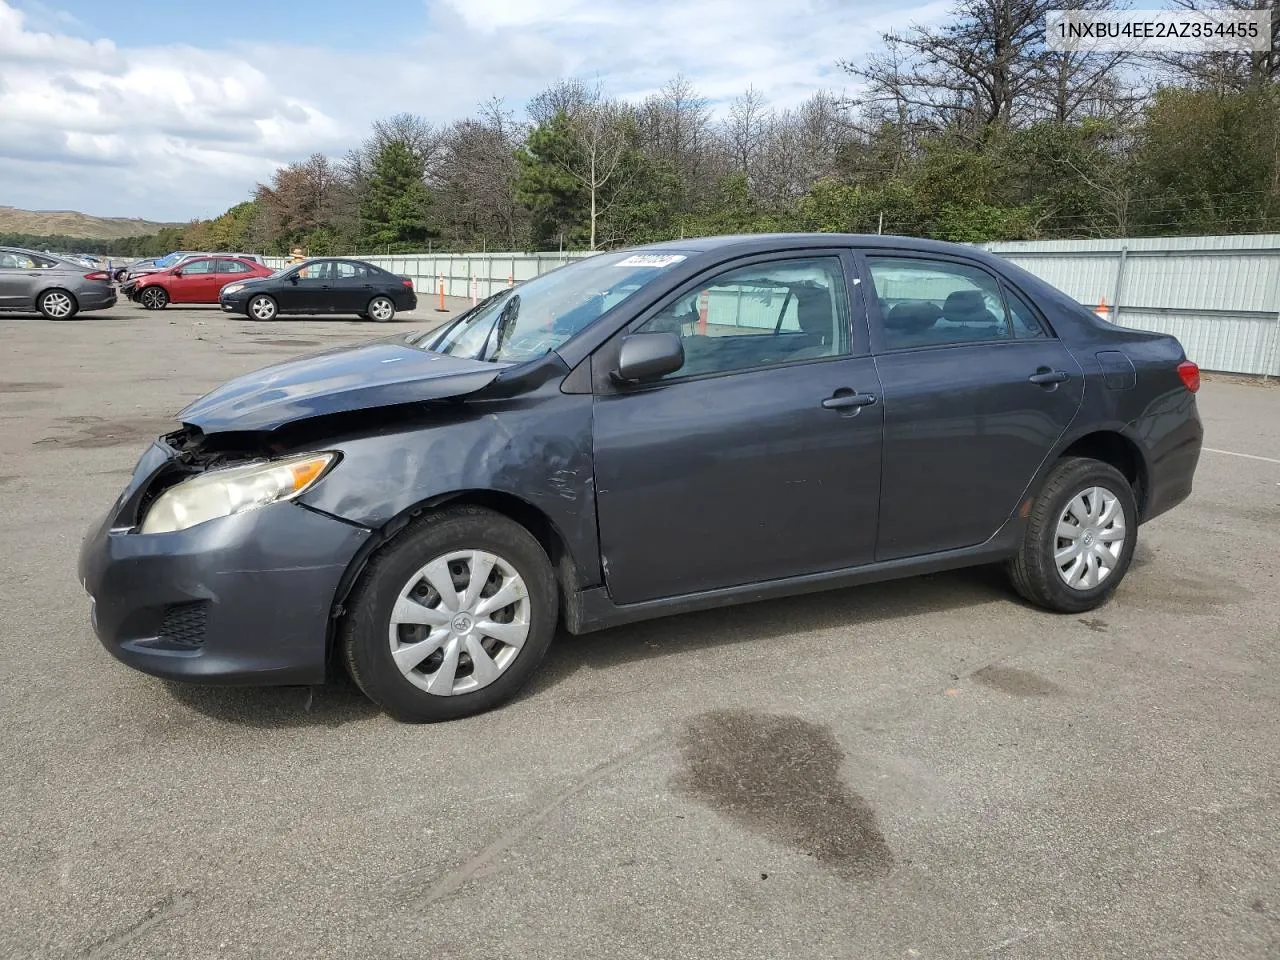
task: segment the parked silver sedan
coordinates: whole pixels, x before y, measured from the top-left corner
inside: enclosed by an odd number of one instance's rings
[[[108,273],[48,254],[12,247],[0,247],[0,311],[39,312],[49,320],[69,320],[79,312],[109,308],[116,303],[117,295]]]

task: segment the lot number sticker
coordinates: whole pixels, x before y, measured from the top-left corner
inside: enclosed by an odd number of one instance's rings
[[[618,262],[615,266],[622,267],[648,267],[659,268],[666,267],[684,260],[687,256],[681,255],[662,255],[651,254],[647,255],[632,255]]]

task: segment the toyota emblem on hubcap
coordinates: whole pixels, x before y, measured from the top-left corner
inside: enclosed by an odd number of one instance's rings
[[[460,634],[469,633],[473,627],[473,619],[469,614],[461,613],[453,618],[451,626],[454,632]]]

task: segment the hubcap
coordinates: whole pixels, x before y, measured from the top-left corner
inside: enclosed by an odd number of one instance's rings
[[[385,320],[389,319],[393,312],[393,307],[387,300],[376,300],[371,307],[370,312],[373,317],[378,320]]]
[[[51,293],[45,297],[45,310],[49,315],[57,317],[64,317],[70,313],[71,305],[70,298],[64,294],[58,293]]]
[[[1071,588],[1082,590],[1092,589],[1105,581],[1119,563],[1126,537],[1126,528],[1123,508],[1115,494],[1105,488],[1095,486],[1082,491],[1069,501],[1059,518],[1056,533],[1054,561],[1062,580]]]
[[[397,667],[408,680],[430,694],[446,696],[470,693],[491,684],[514,662],[528,636],[531,606],[526,584],[510,564],[492,553],[468,550],[437,557],[414,574],[400,592],[391,615],[389,627],[390,650]]]
[[[252,308],[255,316],[260,319],[268,319],[274,314],[274,308],[271,302],[265,299],[255,300]]]
[[[145,304],[148,306],[155,307],[160,305],[162,301],[162,297],[159,292],[152,290],[148,290],[144,296]]]

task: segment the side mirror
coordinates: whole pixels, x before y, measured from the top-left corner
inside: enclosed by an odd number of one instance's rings
[[[291,283],[295,285],[298,283],[300,278],[298,273],[294,273],[289,278]]]
[[[671,332],[636,333],[625,337],[621,343],[617,370],[611,375],[616,382],[641,382],[655,379],[678,370],[683,366],[685,358],[682,341],[677,334]]]
[[[180,277],[184,274],[181,269],[174,269],[172,273],[173,277]]]

